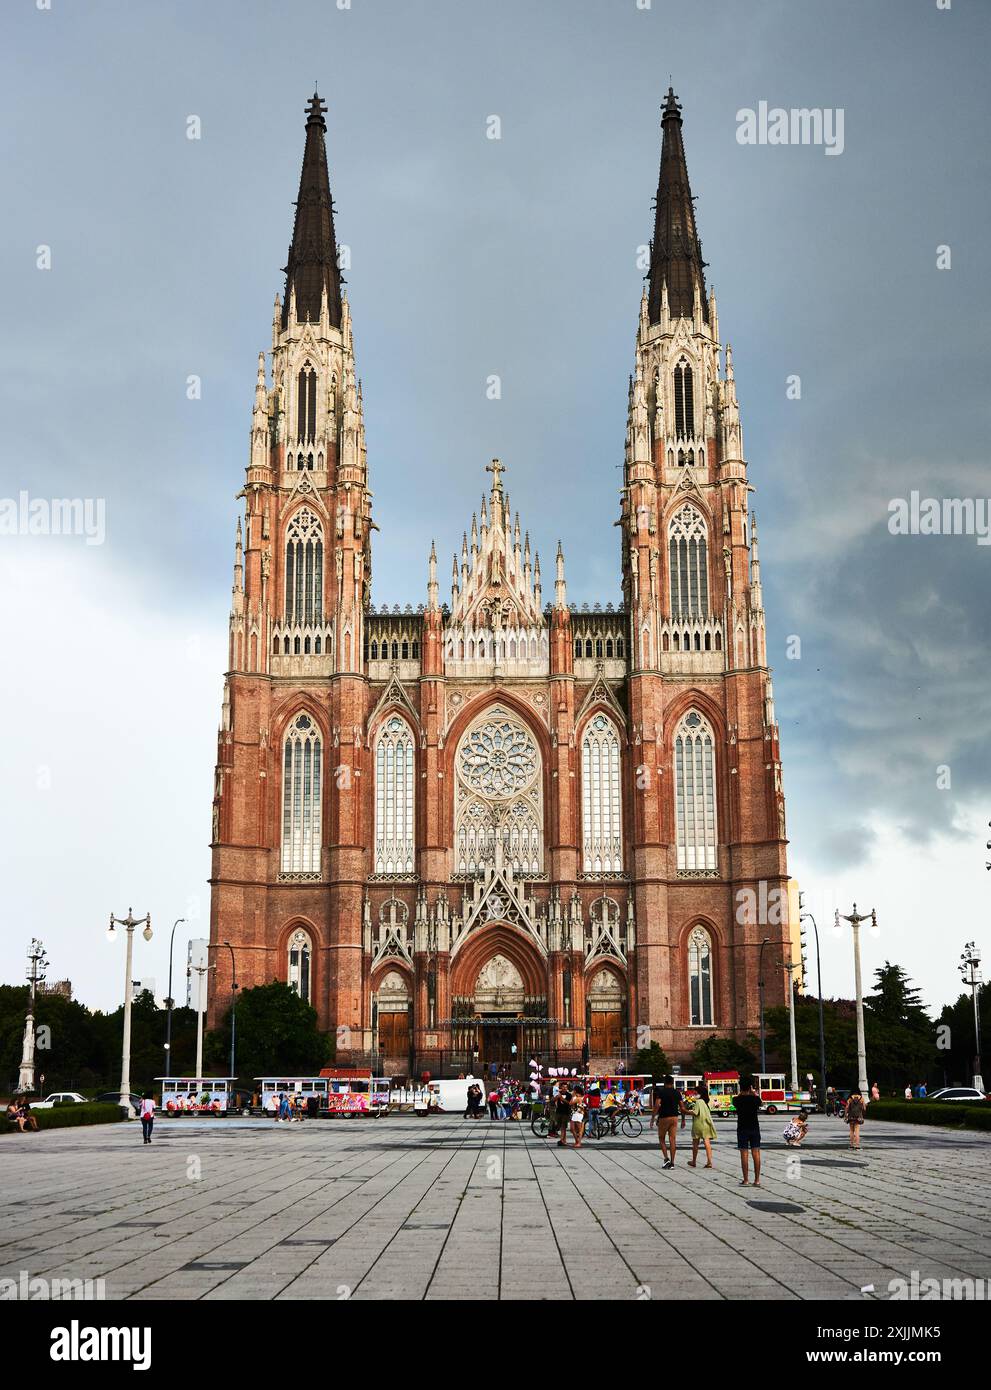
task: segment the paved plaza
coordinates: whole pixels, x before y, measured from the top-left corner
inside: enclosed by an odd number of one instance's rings
[[[662,1171],[653,1130],[639,1138],[588,1141],[579,1152],[535,1137],[526,1124],[396,1115],[279,1125],[263,1119],[158,1120],[153,1145],[143,1147],[137,1123],[55,1131],[0,1139],[3,1180],[0,1228],[0,1278],[103,1279],[108,1299],[740,1299],[888,1298],[890,1279],[991,1277],[991,1231],[985,1218],[991,1192],[991,1145],[983,1135],[883,1123],[867,1124],[862,1158],[849,1152],[842,1123],[814,1116],[808,1142],[798,1153],[783,1146],[781,1116],[763,1118],[765,1171],[762,1190],[740,1187],[734,1125],[720,1126],[713,1172],[686,1166],[690,1145],[672,1172]]]

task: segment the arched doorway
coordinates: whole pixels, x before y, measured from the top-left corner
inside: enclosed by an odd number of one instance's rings
[[[587,995],[588,1015],[588,1044],[590,1057],[607,1057],[615,1055],[623,1043],[623,1024],[625,993],[624,983],[615,971],[606,967],[598,970],[590,981]]]
[[[463,1056],[465,1066],[490,1068],[519,1065],[536,1053],[545,1054],[549,1046],[547,967],[536,943],[519,929],[503,921],[491,923],[470,936],[452,960],[451,1021],[451,1044],[455,1055]]]
[[[398,970],[390,970],[380,980],[376,991],[378,1035],[378,1052],[381,1057],[390,1061],[406,1061],[409,1056],[410,1041],[409,1014],[410,996],[406,981]]]
[[[481,1020],[479,1046],[484,1053],[483,1062],[500,1066],[511,1065],[517,1061],[522,1041],[520,1020],[525,1014],[525,985],[519,970],[505,955],[497,953],[491,957],[478,974],[474,992],[474,1013]]]

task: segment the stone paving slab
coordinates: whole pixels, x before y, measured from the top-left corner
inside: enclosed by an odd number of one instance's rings
[[[656,1139],[648,1128],[639,1140],[615,1138],[562,1149],[521,1124],[401,1115],[381,1119],[314,1121],[282,1127],[260,1119],[158,1120],[153,1144],[145,1147],[135,1124],[0,1138],[0,1278],[105,1279],[107,1298],[201,1300],[672,1299],[804,1300],[862,1298],[866,1284],[885,1297],[889,1279],[986,1278],[991,1274],[991,1232],[984,1217],[991,1195],[991,1144],[985,1135],[885,1123],[865,1126],[863,1153],[850,1154],[839,1122],[813,1116],[809,1139],[800,1152],[785,1148],[778,1124],[766,1123],[762,1189],[742,1188],[732,1126],[720,1127],[713,1171],[689,1168],[682,1150],[674,1171],[662,1170]]]

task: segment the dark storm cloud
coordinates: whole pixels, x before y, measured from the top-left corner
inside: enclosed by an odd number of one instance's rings
[[[670,73],[684,108],[686,148],[709,279],[717,288],[722,339],[732,341],[756,512],[793,842],[816,865],[849,864],[869,851],[873,814],[887,815],[920,840],[953,826],[960,804],[988,789],[988,567],[991,551],[970,538],[894,538],[886,530],[888,500],[911,491],[991,496],[987,462],[988,37],[988,6],[905,3],[628,3],[362,3],[342,12],[327,4],[221,0],[208,6],[108,3],[5,14],[2,264],[4,436],[0,490],[106,497],[109,566],[147,614],[188,611],[221,651],[258,348],[269,347],[272,297],[281,286],[302,148],[304,105],[316,77],[328,104],[328,147],[339,240],[352,248],[349,281],[375,500],[374,602],[422,602],[430,538],[436,538],[442,583],[496,453],[549,581],[556,539],[563,539],[573,602],[616,601],[620,593],[616,514],[641,277],[635,253],[649,239],[660,146],[659,107]],[[760,103],[844,109],[844,152],[738,144],[736,112]],[[53,271],[33,269],[38,244],[53,246]],[[802,636],[802,661],[784,658],[788,634]],[[485,379],[502,376],[502,401],[485,400]],[[488,115],[502,117],[502,140],[484,139]],[[202,118],[203,139],[184,138],[189,114]],[[952,789],[936,790],[937,765],[951,766]],[[952,270],[935,269],[940,244],[952,246]],[[202,377],[202,400],[185,399],[189,375]],[[802,376],[801,401],[785,398],[790,374]],[[186,838],[170,851],[193,862]]]

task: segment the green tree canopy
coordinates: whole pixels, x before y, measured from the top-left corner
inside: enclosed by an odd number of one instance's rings
[[[744,1046],[732,1039],[720,1038],[713,1033],[697,1043],[691,1055],[690,1068],[692,1072],[699,1073],[737,1070],[743,1073],[752,1071],[756,1065],[756,1057],[753,1045],[756,1041],[750,1036]]]
[[[236,1065],[241,1082],[247,1085],[257,1076],[283,1073],[289,1076],[316,1075],[333,1054],[330,1036],[318,1031],[316,1010],[285,983],[274,982],[246,990],[238,996],[236,1008]],[[211,1066],[226,1070],[229,1065],[230,1031],[230,1012],[229,1008],[218,1026],[208,1034],[205,1052]]]

